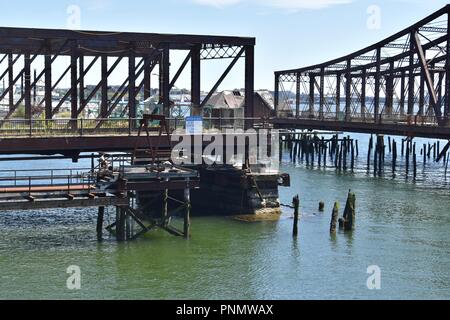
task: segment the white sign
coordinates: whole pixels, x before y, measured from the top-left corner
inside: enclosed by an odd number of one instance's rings
[[[193,135],[198,134],[202,134],[203,132],[203,121],[202,117],[198,116],[192,116],[186,118],[186,134]]]

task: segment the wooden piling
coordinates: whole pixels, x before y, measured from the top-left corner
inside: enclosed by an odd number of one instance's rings
[[[300,202],[299,197],[298,195],[293,198],[294,215],[293,230],[293,237],[297,237],[298,235],[298,229],[299,211],[299,206]]]
[[[116,240],[120,242],[125,240],[125,219],[126,215],[125,210],[121,207],[116,207]]]
[[[355,149],[353,141],[351,143],[351,168],[352,172],[354,171],[355,159]]]
[[[356,151],[356,155],[358,158],[359,154],[359,144],[358,140],[355,141]]]
[[[183,232],[185,240],[190,238],[190,224],[191,224],[190,220],[191,208],[191,204],[190,189],[186,188],[184,191],[185,210],[184,215],[184,225]]]
[[[339,203],[337,202],[335,202],[332,212],[332,216],[330,226],[330,233],[334,234],[336,233],[337,225],[339,214]]]
[[[343,170],[346,171],[347,171],[347,156],[349,148],[348,147],[347,138],[344,137],[343,142]]]
[[[392,146],[393,151],[392,156],[392,171],[395,176],[396,169],[397,159],[397,142],[394,140],[393,139]]]
[[[423,164],[425,167],[427,159],[426,154],[426,144],[423,144]]]
[[[444,178],[448,177],[447,176],[448,165],[450,158],[450,156],[447,156],[447,158],[445,162],[446,163],[445,168]]]
[[[356,207],[355,209],[356,203],[356,195],[350,191],[349,192],[347,202],[344,213],[344,230],[347,231],[351,231],[355,229],[355,225]]]
[[[320,201],[319,204],[319,212],[324,212],[325,207],[325,203],[322,201]]]
[[[388,136],[388,144],[389,154],[393,153],[392,152],[392,149],[391,138],[392,137]]]
[[[372,134],[369,140],[368,152],[367,157],[367,170],[370,171],[371,151],[372,153],[373,143],[373,137]]]
[[[98,241],[102,241],[103,233],[103,225],[104,219],[105,207],[99,207],[98,209],[97,224],[96,229]]]
[[[410,144],[409,141],[407,141],[406,146],[406,161],[405,166],[406,164],[406,175],[410,174],[409,173],[409,166],[410,152],[410,147],[409,149]]]
[[[436,148],[436,143],[434,143],[433,146],[433,161],[436,161],[437,156],[436,154],[437,146]]]
[[[378,172],[378,164],[379,166],[378,159],[379,148],[379,143],[378,138],[376,144],[374,151],[374,176],[376,176]]]
[[[336,144],[335,149],[335,159],[334,157],[335,168],[338,169],[339,155],[340,150],[339,149],[339,144]]]
[[[417,164],[416,147],[416,143],[414,143],[413,146],[413,175],[415,179],[417,176]]]

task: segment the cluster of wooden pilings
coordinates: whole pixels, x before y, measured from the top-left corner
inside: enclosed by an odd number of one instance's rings
[[[419,145],[413,138],[407,137],[399,140],[381,135],[371,135],[369,140],[366,165],[367,171],[375,176],[382,176],[389,171],[395,176],[399,171],[399,164],[402,162],[406,176],[410,176],[417,177],[418,167],[418,163],[421,161],[424,167],[428,162],[439,162],[443,160],[445,168],[445,176],[447,175],[450,156],[445,149],[441,150],[440,141],[423,143]],[[347,136],[341,137],[338,133],[328,139],[309,132],[294,132],[290,133],[286,133],[280,142],[280,162],[282,159],[283,152],[288,152],[290,161],[294,164],[301,163],[306,164],[307,167],[316,167],[321,168],[333,167],[339,171],[354,171],[359,157],[359,141]],[[390,163],[386,166],[386,159],[390,159]],[[402,161],[398,161],[400,156]]]
[[[332,212],[330,226],[330,233],[335,234],[339,225],[339,230],[347,231],[351,231],[355,230],[356,214],[356,195],[350,189],[347,199],[346,204],[343,215],[340,219],[339,216],[339,211],[340,207],[339,202],[335,202]],[[298,224],[300,213],[300,202],[299,195],[296,195],[293,199],[291,208],[294,210],[293,235],[295,239],[298,235]],[[322,200],[319,204],[319,212],[324,212],[325,204]]]
[[[304,162],[308,166],[326,167],[330,164],[340,171],[354,170],[355,166],[355,161],[359,154],[359,145],[358,140],[351,139],[350,136],[341,138],[336,134],[331,139],[319,138],[316,134],[304,133],[288,133],[280,144],[280,161],[284,149],[289,151],[290,157],[290,161],[295,164],[299,162]],[[331,163],[326,164],[329,158]]]
[[[401,140],[398,144],[395,138],[387,137],[387,142],[384,136],[378,135],[375,142],[373,136],[370,137],[367,158],[367,169],[369,173],[372,169],[374,176],[382,176],[388,168],[385,165],[386,153],[388,152],[391,158],[391,172],[394,176],[398,171],[399,160],[398,162],[399,150],[401,158],[404,158],[404,167],[406,176],[410,176],[417,177],[417,172],[419,159],[422,159],[422,165],[424,166],[429,162],[440,162],[442,159],[445,166],[445,176],[447,175],[449,155],[445,152],[441,153],[440,140],[433,143],[428,142],[420,145],[414,141],[414,139],[409,137],[401,139]],[[373,156],[373,165],[371,168],[371,159]]]

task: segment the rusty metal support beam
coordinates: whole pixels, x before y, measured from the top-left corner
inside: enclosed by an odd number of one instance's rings
[[[148,57],[143,58],[145,59],[146,66],[144,72],[144,100],[146,100],[151,97],[151,74],[153,70],[151,67],[150,63],[147,63],[150,58]]]
[[[446,46],[446,52],[445,57],[446,55],[445,66],[445,92],[444,103],[440,102],[442,103],[439,104],[444,106],[444,117],[443,121],[447,124],[449,123],[450,107],[450,12],[448,12],[447,15],[447,30],[446,41],[447,39]]]
[[[101,97],[100,112],[100,116],[101,118],[105,118],[108,111],[108,58],[106,55],[102,55],[101,58]]]
[[[45,103],[45,119],[49,120],[52,119],[52,58],[50,54],[46,54],[45,59],[44,65],[45,77],[45,95],[44,99]]]
[[[31,119],[32,117],[31,96],[31,59],[29,54],[25,54],[24,59],[24,89],[25,111],[25,119]]]
[[[366,89],[367,81],[366,70],[364,69],[361,76],[362,77],[361,90],[361,94],[360,98],[361,102],[360,101],[361,105],[360,111],[364,118],[365,116],[367,111],[366,108]]]
[[[393,112],[394,89],[394,62],[391,62],[389,68],[390,72],[391,73],[385,76],[386,86],[386,113],[388,116],[392,116]]]
[[[83,105],[85,97],[85,73],[84,60],[84,56],[80,55],[79,58],[79,71],[80,75],[79,82],[79,104],[80,106]]]
[[[380,84],[381,80],[380,82],[381,75],[380,77],[381,65],[381,48],[376,49],[376,58],[377,62],[376,67],[375,84],[374,101],[374,118],[375,123],[378,123],[379,118],[380,114],[380,89],[381,85]]]
[[[160,102],[163,106],[163,113],[166,117],[170,117],[170,112],[171,114],[170,107],[170,49],[168,44],[163,46],[162,55],[160,65]]]
[[[9,97],[9,110],[10,112],[14,111],[12,110],[14,103],[14,88],[13,79],[14,81],[13,74],[13,67],[15,62],[13,59],[13,55],[14,54],[10,53],[8,55],[8,81],[9,87],[8,85]]]
[[[405,112],[406,93],[406,91],[405,93],[406,87],[406,72],[403,70],[401,74],[400,93],[400,107],[399,105],[400,111],[400,115],[404,116]]]
[[[300,73],[297,73],[296,76],[296,101],[295,106],[296,104],[296,109],[295,116],[298,118],[300,115],[301,91],[301,77]]]
[[[339,113],[340,113],[341,95],[341,77],[342,77],[340,73],[336,75],[336,118]]]
[[[278,114],[279,104],[279,99],[280,75],[277,73],[275,73],[275,77],[274,94],[274,106],[276,116]]]
[[[191,58],[191,102],[193,107],[192,112],[193,115],[201,115],[201,110],[199,107],[201,104],[201,46],[195,46],[190,50]]]
[[[347,65],[345,79],[346,77],[345,88],[346,102],[345,113],[345,117],[346,121],[349,121],[351,117],[351,87],[352,83],[351,68],[351,59],[347,60]]]
[[[135,54],[133,50],[130,50],[130,54],[128,60],[129,60],[128,67],[129,78],[128,93],[128,102],[129,118],[134,119],[135,119],[137,114],[136,109],[136,97],[137,93],[136,90],[136,67]]]
[[[78,84],[78,59],[77,44],[75,41],[72,43],[71,56],[71,119],[76,119],[78,115],[77,110],[78,112],[78,92],[77,88]],[[73,123],[73,128],[78,124],[75,120]]]
[[[411,32],[410,37],[409,59],[408,74],[409,72],[408,79],[408,104],[407,113],[410,117],[414,114],[415,96],[415,80],[414,69],[415,71],[414,62],[415,49],[414,42],[414,32]]]
[[[324,114],[325,96],[324,97],[325,91],[325,81],[324,68],[322,68],[320,74],[320,80],[319,99],[319,117],[322,118],[323,118]]]
[[[310,74],[309,77],[310,78],[309,83],[309,111],[310,117],[314,116],[315,102],[315,91],[314,93],[315,85],[315,76],[312,74]]]
[[[437,96],[435,91],[433,82],[428,65],[426,58],[425,52],[421,44],[419,36],[417,32],[414,32],[414,38],[415,44],[419,58],[420,64],[421,64],[423,77],[425,78],[425,82],[427,86],[430,98],[430,104],[434,110],[434,111],[439,123],[441,122],[442,113],[440,108],[438,105]]]
[[[254,118],[254,46],[246,46],[245,49],[245,118]],[[247,123],[246,122],[246,126],[253,127],[251,121]]]

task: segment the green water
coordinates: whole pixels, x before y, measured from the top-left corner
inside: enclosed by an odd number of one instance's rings
[[[0,213],[0,299],[343,299],[450,299],[450,293],[450,192],[445,182],[437,183],[433,178],[415,182],[401,178],[372,178],[362,170],[354,174],[337,175],[334,170],[310,169],[285,163],[282,170],[291,174],[293,187],[281,189],[281,201],[288,204],[296,193],[300,193],[302,214],[298,239],[292,240],[292,212],[287,208],[279,222],[242,223],[228,218],[192,218],[192,239],[188,241],[156,231],[136,242],[117,244],[112,238],[97,244],[95,230],[96,209]],[[332,205],[337,200],[343,204],[350,188],[357,193],[357,230],[351,234],[339,232],[334,238],[328,232]],[[66,288],[67,268],[70,264],[81,267],[81,289],[73,291]],[[369,290],[366,285],[367,269],[371,265],[378,265],[381,270],[381,290]],[[319,200],[326,202],[326,213],[317,213]],[[114,213],[110,210],[110,220]]]

